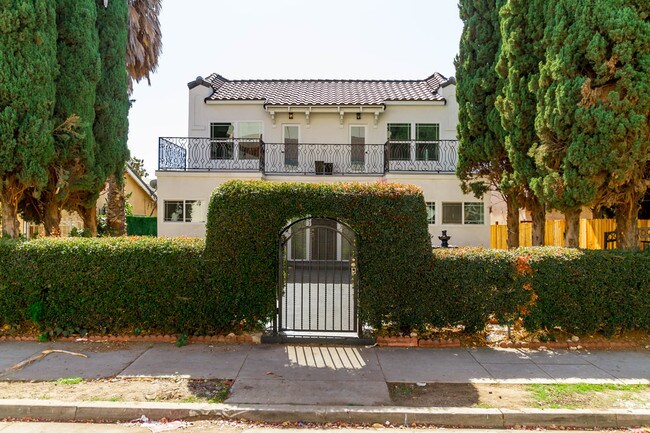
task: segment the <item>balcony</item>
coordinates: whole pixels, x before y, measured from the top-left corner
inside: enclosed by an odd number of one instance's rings
[[[458,156],[458,144],[456,140],[422,141],[391,141],[381,144],[326,144],[304,143],[269,143],[256,139],[238,139],[218,140],[206,138],[182,138],[160,137],[159,142],[159,171],[239,171],[261,172],[268,175],[380,175],[391,172],[455,173]]]

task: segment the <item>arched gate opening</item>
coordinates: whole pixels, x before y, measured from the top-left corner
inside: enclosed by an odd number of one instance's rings
[[[279,276],[277,298],[277,316],[274,322],[274,336],[284,340],[360,339],[361,335],[358,310],[358,278],[356,268],[356,238],[354,232],[345,224],[331,218],[305,218],[293,222],[283,229],[280,235],[279,260]]]

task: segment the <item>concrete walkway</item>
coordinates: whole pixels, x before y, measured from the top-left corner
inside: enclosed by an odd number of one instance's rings
[[[172,344],[143,344],[2,342],[0,346],[0,380],[53,380],[66,377],[93,379],[110,377],[167,376],[182,376],[199,379],[234,379],[231,397],[225,403],[241,404],[362,405],[362,406],[390,405],[387,382],[416,383],[573,383],[650,384],[650,351],[540,351],[482,348],[437,349],[272,345],[222,345],[194,344],[179,348]],[[88,359],[61,353],[53,353],[17,371],[7,370],[12,366],[46,349],[59,349],[86,354]]]

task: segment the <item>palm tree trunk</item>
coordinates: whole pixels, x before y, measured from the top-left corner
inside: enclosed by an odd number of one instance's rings
[[[126,234],[125,198],[123,182],[118,182],[115,175],[111,175],[108,180],[107,208],[106,212],[108,228],[111,236],[122,236]]]

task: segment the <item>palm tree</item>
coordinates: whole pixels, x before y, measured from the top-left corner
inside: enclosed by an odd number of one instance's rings
[[[150,73],[155,72],[162,49],[162,36],[159,18],[159,14],[162,7],[162,0],[128,0],[129,4],[129,38],[127,52],[127,69],[129,74],[131,85],[134,80],[138,82],[145,77],[150,85]]]
[[[133,88],[133,81],[138,82],[145,77],[150,85],[150,73],[155,72],[162,49],[162,36],[159,18],[159,14],[162,7],[162,0],[128,0],[129,9],[128,16],[129,22],[126,66],[129,76],[129,93]],[[108,180],[108,189],[110,193],[107,198],[107,223],[113,234],[118,235],[124,235],[126,226],[125,222],[124,183],[117,180],[116,176],[111,176]],[[105,8],[110,0],[103,0]]]

